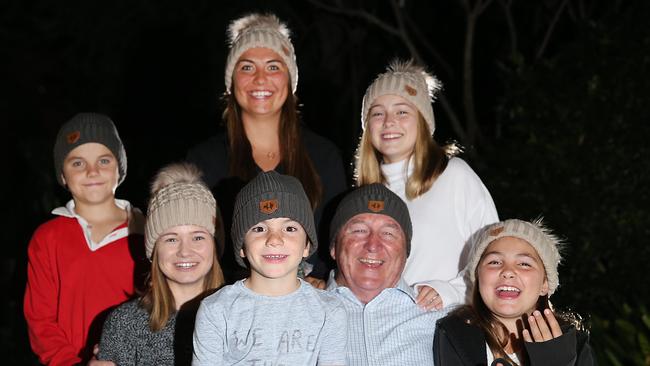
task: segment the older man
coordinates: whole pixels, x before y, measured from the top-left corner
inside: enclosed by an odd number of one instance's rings
[[[405,202],[381,184],[371,184],[352,191],[340,203],[331,224],[330,237],[334,239],[330,245],[331,256],[337,261],[338,270],[330,275],[328,290],[335,291],[343,301],[349,316],[348,339],[348,361],[351,366],[362,365],[386,366],[403,365],[433,365],[433,341],[436,321],[445,315],[445,311],[426,311],[417,305],[415,291],[407,285],[401,276],[409,252],[412,233],[411,221]]]

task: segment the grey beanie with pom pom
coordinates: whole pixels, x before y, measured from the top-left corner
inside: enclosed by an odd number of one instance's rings
[[[440,81],[432,75],[426,72],[423,67],[415,65],[413,60],[405,61],[401,61],[396,59],[391,62],[384,73],[380,74],[367,89],[363,99],[361,118],[362,129],[365,129],[366,122],[370,108],[375,99],[384,95],[396,95],[405,99],[415,105],[426,121],[429,127],[431,136],[435,130],[435,122],[432,105],[431,104],[436,93],[441,89],[442,85]]]
[[[286,25],[282,22],[273,14],[260,14],[254,13],[242,17],[235,20],[229,25],[228,34],[230,49],[227,59],[225,71],[225,84],[227,93],[232,93],[232,80],[235,67],[239,58],[243,53],[252,48],[267,48],[272,50],[277,53],[288,68],[292,90],[292,94],[296,92],[298,80],[298,70],[294,48],[290,38],[290,32]]]
[[[168,165],[159,171],[152,182],[151,192],[152,196],[149,203],[145,228],[145,244],[147,257],[151,260],[155,243],[162,233],[172,227],[182,225],[196,225],[205,228],[213,237],[216,230],[223,231],[218,217],[216,201],[211,192],[201,179],[201,171],[193,165],[186,163],[177,163]],[[218,239],[217,244],[223,244]]]

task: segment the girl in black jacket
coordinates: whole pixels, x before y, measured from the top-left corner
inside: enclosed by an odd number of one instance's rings
[[[459,308],[438,322],[434,344],[435,364],[442,366],[477,366],[481,365],[504,366],[524,365],[534,366],[595,365],[586,331],[582,331],[577,320],[568,315],[554,313],[548,300],[559,284],[557,267],[561,259],[560,251],[562,243],[543,226],[540,220],[529,222],[512,219],[488,226],[478,233],[467,267],[467,272],[473,288],[471,304]]]

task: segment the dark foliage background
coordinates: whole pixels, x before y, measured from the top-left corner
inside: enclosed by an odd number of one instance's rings
[[[66,202],[69,196],[54,180],[51,149],[58,127],[78,111],[99,111],[115,119],[129,156],[129,175],[117,194],[145,208],[148,180],[163,164],[183,158],[188,148],[219,130],[226,49],[225,32],[228,21],[249,11],[271,11],[287,22],[294,34],[300,74],[298,93],[305,125],[336,142],[347,161],[351,161],[359,134],[359,112],[364,89],[393,56],[417,58],[437,74],[446,87],[435,105],[437,141],[458,140],[467,148],[464,156],[484,180],[494,198],[501,217],[531,218],[541,215],[568,242],[559,291],[554,297],[555,306],[580,312],[592,330],[592,342],[602,365],[650,365],[649,270],[650,204],[649,191],[650,34],[648,1],[515,0],[375,1],[271,1],[147,0],[102,2],[84,1],[5,0],[0,6],[0,89],[1,151],[6,165],[2,205],[5,209],[3,237],[5,243],[0,270],[0,288],[5,295],[0,307],[0,356],[3,364],[36,365],[28,344],[21,306],[25,283],[26,247],[34,228],[49,217],[51,209]]]

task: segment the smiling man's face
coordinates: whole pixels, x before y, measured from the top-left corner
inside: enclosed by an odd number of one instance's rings
[[[336,244],[331,251],[331,255],[337,261],[338,269],[336,280],[338,284],[349,288],[361,302],[367,303],[384,290],[396,286],[404,268],[406,260],[406,237],[398,222],[389,216],[381,214],[365,213],[351,217],[338,233]]]

